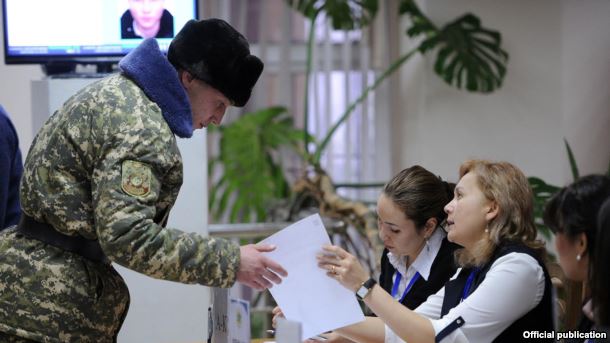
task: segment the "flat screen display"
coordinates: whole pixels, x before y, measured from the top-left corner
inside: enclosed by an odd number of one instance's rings
[[[30,63],[50,64],[65,62],[83,63],[116,62],[139,44],[144,38],[155,37],[163,51],[166,51],[172,39],[188,20],[198,18],[197,0],[2,0],[3,9],[5,64]]]

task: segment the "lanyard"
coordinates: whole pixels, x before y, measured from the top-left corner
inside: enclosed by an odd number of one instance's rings
[[[460,302],[461,302],[467,298],[470,294],[469,293],[471,287],[474,280],[474,279],[480,270],[479,268],[474,268],[469,275],[463,290],[462,295]]]
[[[400,302],[402,302],[406,295],[410,290],[414,284],[420,277],[420,276],[419,272],[416,272],[405,289],[399,301]],[[395,298],[398,290],[398,287],[402,278],[401,272],[397,271],[396,270],[396,275],[391,294],[393,298]]]

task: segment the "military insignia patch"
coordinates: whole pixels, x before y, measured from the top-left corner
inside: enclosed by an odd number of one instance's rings
[[[140,162],[129,160],[125,160],[122,164],[122,189],[128,194],[134,196],[145,196],[150,192],[151,182],[151,170],[149,166]]]

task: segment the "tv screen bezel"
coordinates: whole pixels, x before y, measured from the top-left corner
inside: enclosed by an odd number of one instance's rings
[[[75,66],[81,64],[108,65],[115,64],[130,51],[119,53],[80,54],[71,55],[65,54],[38,54],[16,55],[9,55],[7,13],[6,9],[8,0],[1,0],[2,4],[3,37],[4,55],[4,64],[9,65],[32,64],[51,65],[73,65]],[[190,0],[193,2],[195,15],[193,19],[199,20],[199,0]]]

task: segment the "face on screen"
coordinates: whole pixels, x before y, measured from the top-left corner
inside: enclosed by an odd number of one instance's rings
[[[143,32],[153,30],[155,34],[159,27],[164,8],[165,2],[164,0],[128,0],[129,8],[135,24],[137,28]]]

